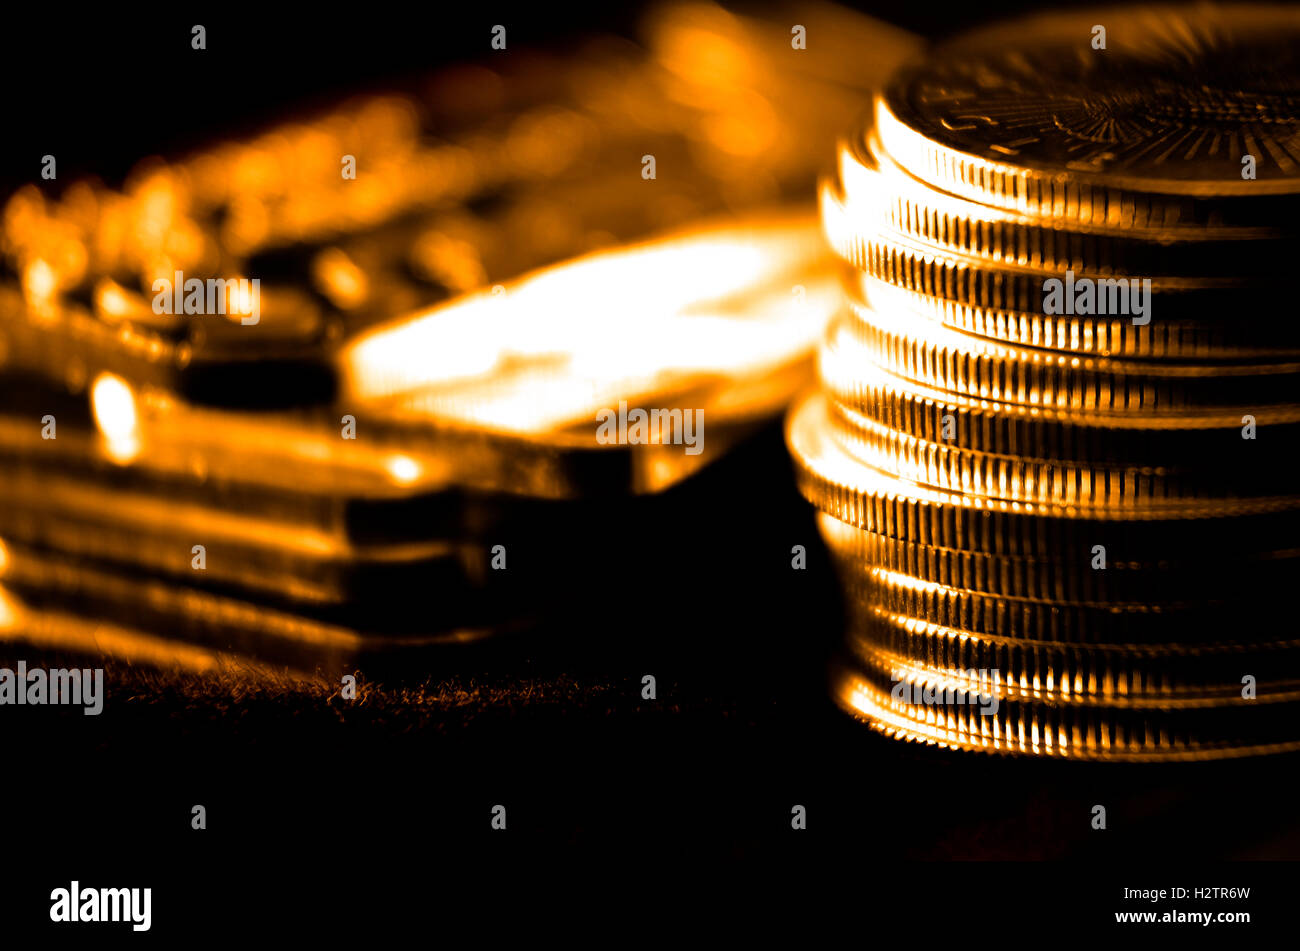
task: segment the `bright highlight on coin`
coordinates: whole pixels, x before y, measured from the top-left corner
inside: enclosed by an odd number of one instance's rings
[[[705,229],[560,264],[497,290],[486,290],[360,337],[343,351],[342,358],[345,392],[356,399],[389,398],[423,392],[421,406],[441,420],[519,434],[537,433],[593,421],[599,408],[644,398],[645,394],[773,370],[810,354],[837,293],[815,220],[801,214],[777,214],[748,226]]]
[[[110,456],[119,461],[129,461],[139,451],[139,428],[134,396],[129,386],[121,379],[111,374],[102,374],[93,381],[91,392],[91,401],[96,423],[104,439]]]

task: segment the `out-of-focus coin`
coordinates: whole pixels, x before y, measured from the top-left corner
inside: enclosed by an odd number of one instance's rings
[[[26,641],[41,647],[107,653],[166,666],[182,662],[189,653],[197,650],[200,660],[214,651],[229,658],[245,658],[309,671],[344,672],[369,659],[409,656],[428,648],[471,643],[527,623],[522,619],[484,617],[479,624],[446,623],[426,617],[402,630],[322,620],[225,593],[208,591],[8,543],[5,548],[7,565],[0,587],[0,639]]]
[[[596,253],[451,302],[367,333],[349,343],[341,354],[346,400],[381,399],[447,389],[445,419],[505,431],[543,432],[593,418],[600,399],[636,398],[653,389],[684,389],[702,379],[760,372],[811,354],[834,292],[830,287],[833,268],[816,222],[804,212],[786,209],[733,224],[699,228],[607,252]],[[510,391],[509,374],[516,369],[548,372],[556,382],[552,393],[533,394],[526,400],[474,395],[472,388],[490,383]],[[472,390],[462,397],[455,387]]]
[[[269,600],[317,606],[365,608],[394,604],[414,585],[441,590],[440,602],[445,608],[486,581],[487,550],[469,540],[431,540],[394,545],[358,547],[308,527],[155,496],[101,487],[97,482],[73,478],[53,470],[15,471],[0,465],[0,486],[11,503],[0,512],[0,536],[74,556],[208,584],[235,586]],[[195,570],[201,548],[201,572]]]

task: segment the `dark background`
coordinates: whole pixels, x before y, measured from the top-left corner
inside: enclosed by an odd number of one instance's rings
[[[420,5],[369,3],[314,12],[268,4],[215,4],[176,8],[108,7],[81,11],[66,20],[39,6],[8,12],[2,75],[9,128],[17,132],[0,165],[4,181],[17,184],[38,176],[42,154],[58,155],[60,179],[87,172],[114,181],[144,155],[182,152],[213,140],[258,129],[283,116],[287,106],[328,106],[347,96],[412,80],[443,64],[476,61],[487,53],[492,24],[506,24],[510,45],[562,48],[575,36],[602,31],[635,36],[645,4],[528,4],[518,2]],[[925,3],[842,3],[918,34],[938,38],[1002,17],[1046,9],[1097,6],[1078,2],[1048,4],[1013,0],[979,3],[933,0]],[[200,54],[190,48],[190,29],[197,22],[207,27],[208,48]],[[781,10],[778,5],[733,3],[722,6],[739,11]]]
[[[884,740],[832,707],[825,673],[841,627],[837,592],[808,507],[797,494],[778,428],[666,496],[572,513],[591,535],[520,535],[510,570],[565,575],[543,628],[441,659],[410,691],[373,691],[363,704],[110,668],[109,706],[99,719],[60,709],[5,711],[0,730],[5,752],[0,798],[6,822],[5,927],[43,926],[51,888],[70,882],[154,887],[155,942],[201,927],[211,933],[266,927],[274,934],[426,922],[430,936],[471,897],[507,903],[554,888],[569,898],[549,907],[548,928],[578,926],[592,909],[591,888],[619,890],[641,910],[628,921],[660,924],[702,901],[715,916],[734,910],[708,897],[741,883],[835,882],[857,894],[834,914],[870,935],[922,897],[942,913],[965,909],[969,922],[1098,926],[1119,911],[1153,907],[1120,899],[1123,887],[1254,885],[1251,901],[1214,907],[1255,911],[1251,934],[1283,924],[1295,866],[1215,868],[1219,860],[1300,858],[1295,757],[1158,767],[1079,764],[958,755]],[[112,182],[146,153],[171,153],[260,127],[293,109],[400,82],[446,63],[480,58],[493,23],[506,23],[511,44],[562,47],[575,33],[634,30],[638,10],[483,5],[403,7],[201,8],[153,12],[31,10],[9,20],[2,67],[8,146],[0,151],[0,179],[10,186],[36,177],[41,154],[57,154],[61,180],[92,172]],[[934,37],[1033,5],[861,4],[880,18]],[[912,866],[914,860],[1065,860],[1047,869],[998,865]],[[759,923],[772,909],[754,898],[733,908]],[[191,24],[207,26],[209,50],[189,50]],[[489,809],[507,805],[509,831],[491,831]],[[790,830],[792,804],[808,807],[808,831]],[[658,677],[658,700],[640,700],[641,675]],[[190,806],[207,806],[208,830],[190,830]],[[793,544],[810,548],[807,571],[790,569]],[[485,912],[477,920],[487,934],[513,915]],[[1108,830],[1091,830],[1091,807],[1107,805]],[[915,926],[935,927],[932,909]]]

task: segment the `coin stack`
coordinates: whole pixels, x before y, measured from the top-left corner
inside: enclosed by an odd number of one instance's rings
[[[1287,284],[1300,244],[1300,15],[1294,8],[1233,6],[1045,15],[959,37],[900,70],[875,99],[871,123],[841,147],[838,180],[822,186],[823,230],[845,265],[846,302],[819,350],[820,390],[791,410],[786,433],[800,479],[845,584],[849,629],[836,692],[839,703],[887,735],[954,748],[1090,759],[1180,761],[1300,748],[1300,644],[1287,610],[1300,579],[1300,492],[1291,449],[1300,433],[1300,330]]]
[[[813,208],[785,203],[815,178],[814,130],[843,120],[817,91],[833,85],[840,100],[889,58],[826,72],[804,58],[762,89],[692,63],[761,59],[758,31],[717,10],[682,7],[657,19],[655,53],[599,36],[561,54],[516,52],[479,67],[451,67],[393,94],[364,97],[178,158],[146,160],[122,182],[30,182],[0,203],[0,641],[171,665],[287,668],[308,673],[362,669],[421,677],[462,645],[527,628],[588,599],[584,557],[617,566],[638,543],[635,531],[613,539],[611,506],[637,525],[637,498],[673,488],[780,416],[812,377],[813,352],[840,290]],[[757,111],[770,120],[742,157],[715,133]],[[766,106],[799,95],[820,103],[799,114]],[[869,21],[839,36],[871,38]],[[639,159],[658,157],[661,178]]]

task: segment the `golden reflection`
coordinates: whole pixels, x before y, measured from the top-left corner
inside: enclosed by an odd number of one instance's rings
[[[411,485],[418,481],[423,471],[419,462],[408,455],[396,454],[389,457],[387,464],[387,468],[394,482],[399,485]]]
[[[119,462],[125,463],[135,458],[140,449],[140,437],[135,398],[131,388],[124,380],[111,374],[102,374],[94,380],[91,389],[91,402],[96,424],[104,440],[110,457]]]
[[[446,400],[447,412],[455,418],[507,431],[538,432],[573,423],[613,399],[700,375],[753,373],[811,351],[827,314],[833,285],[828,276],[795,294],[794,281],[823,267],[824,249],[813,221],[798,216],[770,218],[747,228],[723,227],[589,256],[468,297],[358,338],[341,353],[345,387],[352,397],[368,399],[480,380],[485,389],[470,406]],[[489,382],[531,366],[539,387],[495,392]],[[790,284],[777,284],[787,274]]]
[[[23,613],[21,604],[7,591],[0,586],[0,635],[20,630],[25,619]]]

